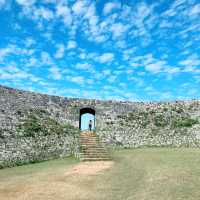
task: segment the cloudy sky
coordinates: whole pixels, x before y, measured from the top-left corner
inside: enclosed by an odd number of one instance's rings
[[[27,90],[57,95],[72,97],[108,99],[140,101],[187,99],[200,98],[200,0],[119,0],[115,1],[91,0],[0,0],[0,84],[11,87]]]

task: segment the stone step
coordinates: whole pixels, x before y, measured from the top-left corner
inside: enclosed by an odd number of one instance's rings
[[[87,144],[81,144],[81,146],[87,146],[91,147],[95,146],[96,147],[104,148],[106,147],[101,144],[93,144],[89,143]]]
[[[82,158],[109,158],[109,156],[105,155],[107,156],[103,155],[95,155],[87,154],[89,155],[79,156]]]
[[[80,138],[84,138],[85,140],[85,138],[98,139],[99,137],[95,135],[96,136],[80,136]]]
[[[98,136],[94,134],[89,134],[91,135],[87,134],[81,134],[80,137],[86,137],[84,138],[91,137],[89,138],[97,137],[98,139]]]
[[[83,153],[79,155],[90,155],[88,154],[93,155],[104,155],[108,156],[108,153],[102,152],[81,152]]]
[[[81,159],[81,161],[108,161],[112,159],[109,158],[85,158]]]
[[[91,143],[95,143],[96,144],[100,143],[100,141],[80,141],[81,144],[87,143],[85,144]]]
[[[86,155],[82,156],[79,157],[83,158],[106,158],[104,159],[108,158],[109,160],[109,156],[105,156],[93,155]]]
[[[99,138],[99,136],[95,135],[80,135],[80,138]]]
[[[79,143],[82,145],[90,145],[103,146],[103,144],[99,143]]]
[[[100,157],[83,157],[85,158],[81,158],[81,160],[110,160],[110,158]]]
[[[105,147],[99,144],[98,145],[92,144],[85,144],[81,145],[81,147],[85,147],[94,148],[92,147],[101,148],[99,149],[104,148],[105,150]]]
[[[84,158],[88,158],[86,157],[95,158],[109,158],[109,155],[105,154],[93,154],[83,153],[79,155],[81,156],[79,157]]]
[[[94,143],[107,144],[105,142],[97,141],[91,141],[87,140],[89,141],[80,141],[80,143]]]
[[[91,161],[110,160],[110,158],[108,152],[105,147],[106,143],[101,141],[99,138],[99,136],[91,132],[82,132],[80,136],[80,144],[81,148],[80,159],[83,161]]]
[[[86,141],[82,142],[81,140],[80,144],[104,144],[105,145],[107,143],[101,143],[100,141],[96,142],[98,141]]]
[[[80,140],[81,143],[88,142],[93,142],[100,143],[98,142],[103,143],[107,143],[99,140]]]
[[[95,135],[93,136],[82,136],[84,135],[80,136],[80,138],[89,138],[94,139],[95,138],[99,138],[99,137]]]
[[[108,153],[106,150],[102,149],[103,150],[91,149],[83,149],[83,152],[90,152],[97,153],[95,152],[99,153],[98,152],[104,153]]]
[[[108,152],[107,149],[103,148],[91,147],[82,147],[81,150],[86,151],[90,151],[103,152]]]
[[[89,144],[91,145],[81,145],[82,149],[90,148],[91,149],[105,149],[105,147],[103,146],[97,145],[93,145]]]
[[[98,157],[108,157],[110,156],[106,153],[94,153],[84,152],[81,154],[80,155],[84,157],[85,156]]]
[[[83,152],[79,155],[84,155],[82,156],[87,155],[93,155],[98,156],[96,155],[100,156],[100,155],[104,156],[108,156],[108,154],[106,153],[95,153],[87,152]]]
[[[94,147],[101,148],[105,148],[105,147],[99,144],[83,144],[80,146],[85,147]]]
[[[101,151],[105,152],[109,152],[104,148],[90,147],[82,147],[81,149],[84,151],[89,150],[87,151],[92,151],[103,152]]]
[[[97,155],[95,156],[99,155],[97,156],[101,155],[105,156],[109,156],[108,153],[103,153],[99,152],[99,153],[85,152],[81,152],[80,155],[84,156],[85,155]]]
[[[91,141],[100,142],[98,141],[103,142],[98,139],[100,138],[91,138],[93,139],[89,138],[90,139],[86,138],[88,139],[84,138],[80,138],[80,141]]]
[[[100,138],[96,136],[88,137],[83,136],[79,138],[82,139],[98,139]]]
[[[99,141],[94,141],[89,140],[85,141],[80,141],[80,143],[102,143]]]
[[[89,139],[83,138],[85,139],[80,139],[80,141],[101,141],[98,139]]]
[[[93,152],[94,153],[99,152],[104,153],[108,153],[108,152],[102,149],[101,150],[93,149],[82,149],[82,152],[85,152],[83,153],[88,152]]]
[[[88,140],[84,139],[85,140],[81,139],[80,142],[102,142],[99,140],[94,140],[86,139]]]
[[[80,138],[80,141],[100,141],[99,138]]]

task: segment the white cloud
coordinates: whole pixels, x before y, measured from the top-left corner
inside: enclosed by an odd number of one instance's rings
[[[36,25],[36,27],[40,30],[46,30],[46,33],[44,34],[48,34],[49,33],[49,29],[52,27],[55,17],[53,10],[50,9],[40,5],[31,5],[29,6],[23,6],[23,7],[19,14],[20,18],[25,17],[32,20]],[[51,23],[47,24],[46,21],[50,21],[51,19]]]
[[[92,79],[87,79],[87,81],[86,82],[90,85],[94,84],[94,80]]]
[[[165,72],[169,74],[175,74],[180,72],[181,71],[180,68],[176,67],[168,67],[164,69]]]
[[[88,70],[92,68],[92,66],[88,63],[78,63],[76,66],[77,69],[81,69]]]
[[[161,29],[162,28],[170,28],[174,25],[172,23],[167,20],[161,20],[159,25]]]
[[[72,7],[73,12],[77,15],[80,15],[85,13],[87,9],[87,8],[84,1],[83,0],[79,0],[77,1],[76,1]]]
[[[109,76],[107,80],[108,80],[109,84],[110,83],[116,82],[115,81],[117,77],[118,76],[113,75],[111,76]]]
[[[145,67],[146,70],[152,72],[152,73],[156,73],[160,71],[162,68],[162,66],[163,62],[161,61],[157,61],[159,62],[154,62],[156,63],[149,64],[146,66]]]
[[[160,99],[166,100],[171,99],[172,99],[173,96],[171,92],[168,91],[160,93]]]
[[[162,71],[166,66],[166,62],[161,60],[156,60],[158,59],[153,58],[151,54],[149,54],[145,57],[147,58],[143,61],[143,65],[144,65],[146,70],[153,73],[157,73]]]
[[[64,56],[65,48],[63,44],[58,44],[57,46],[57,50],[54,56],[56,58],[62,58]]]
[[[5,79],[26,79],[30,76],[25,72],[20,72],[12,73],[4,72],[6,73],[1,73],[0,76],[0,78]]]
[[[58,67],[54,66],[49,69],[50,74],[50,78],[51,77],[55,80],[60,80],[62,76],[62,75]]]
[[[80,76],[67,76],[66,79],[67,80],[71,82],[73,82],[77,84],[82,85],[84,84],[84,77]]]
[[[32,81],[36,81],[41,80],[41,79],[37,77],[30,73],[26,73],[28,72],[21,70],[23,69],[20,69],[15,66],[10,66],[0,69],[0,78],[3,79],[8,80],[12,80],[16,82],[16,81],[20,81],[24,79],[28,79]]]
[[[25,40],[25,46],[29,48],[30,47],[35,44],[36,44],[36,41],[31,37],[27,37]]]
[[[31,57],[26,64],[27,67],[37,67],[41,65],[39,64],[37,59],[33,57]]]
[[[125,83],[121,83],[123,82],[119,83],[119,86],[123,88],[124,89],[128,88],[127,87],[127,84]]]
[[[106,15],[110,13],[115,9],[119,9],[120,8],[120,4],[119,3],[109,2],[110,3],[106,3],[103,10],[103,13]]]
[[[17,3],[24,6],[28,6],[32,5],[37,1],[35,0],[16,0]]]
[[[48,65],[52,65],[53,63],[53,61],[51,57],[48,52],[43,51],[42,53],[41,51],[41,59],[42,65],[45,65],[43,66]]]
[[[4,4],[5,6],[6,1],[7,0],[0,0],[0,9],[3,8]]]
[[[72,95],[74,98],[74,94],[75,95],[79,97],[81,93],[80,89],[74,88],[66,88],[65,90],[65,88],[61,90],[61,94],[64,95],[68,94],[68,96]]]
[[[53,13],[50,9],[42,7],[34,9],[34,15],[37,19],[41,18],[47,20],[53,19],[54,18],[54,14]]]
[[[75,41],[71,40],[69,41],[68,42],[67,49],[73,49],[77,47],[77,45]]]
[[[8,54],[12,52],[12,49],[8,47],[6,48],[4,48],[0,49],[0,61],[4,61],[3,60]]]
[[[185,67],[198,66],[200,65],[200,59],[198,55],[197,54],[193,54],[189,56],[188,57],[188,58],[179,62],[179,64],[185,66]]]
[[[91,3],[87,9],[87,10],[84,16],[85,18],[90,19],[94,16],[96,16],[96,11],[95,4],[93,3]]]
[[[111,30],[113,34],[113,36],[114,38],[122,36],[127,30],[128,28],[128,26],[126,26],[121,23],[116,23],[111,26]]]
[[[103,70],[102,73],[102,74],[106,76],[106,75],[110,75],[111,71],[110,69],[105,69],[107,70]]]
[[[190,11],[189,14],[190,15],[199,15],[200,13],[200,4],[196,4],[198,5],[193,6]]]
[[[100,21],[98,15],[96,13],[96,8],[94,3],[93,3],[91,4],[90,4],[84,16],[85,21],[84,26],[82,26],[83,33],[84,33],[86,38],[90,41],[94,41],[98,43],[101,43],[107,40],[106,34],[104,34],[102,29],[104,29],[99,25]]]
[[[197,89],[192,88],[188,90],[187,89],[187,94],[190,96],[194,97],[194,96],[199,94],[199,90]]]
[[[98,59],[100,63],[102,63],[111,62],[114,58],[114,54],[112,53],[105,53],[101,55],[101,57],[100,55]]]
[[[145,84],[144,80],[140,78],[136,77],[135,77],[131,75],[132,76],[128,77],[128,80],[130,80],[134,81],[137,86],[139,87],[143,87]]]
[[[56,14],[57,16],[62,18],[65,25],[69,26],[69,24],[70,26],[72,22],[72,18],[71,11],[68,7],[67,5],[58,4],[56,8]]]
[[[139,18],[142,22],[149,14],[150,16],[151,11],[151,7],[146,4],[146,3],[143,2],[139,4],[138,3],[136,16],[139,21]]]

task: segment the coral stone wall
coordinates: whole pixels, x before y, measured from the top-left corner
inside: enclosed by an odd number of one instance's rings
[[[74,150],[74,146],[78,147],[78,141],[77,139],[78,131],[64,128],[67,124],[79,128],[79,112],[82,107],[90,107],[96,110],[96,116],[97,133],[108,145],[115,146],[130,147],[153,146],[164,146],[179,147],[183,146],[192,147],[200,147],[200,100],[169,102],[159,102],[147,103],[107,101],[67,98],[47,95],[22,91],[0,86],[0,163],[8,165],[19,162],[27,162],[39,159],[39,160],[71,154]],[[46,127],[46,121],[49,126]]]
[[[55,134],[53,134],[49,136],[38,136],[37,138],[29,137],[22,137],[8,138],[0,139],[0,169],[6,167],[10,167],[29,163],[33,163],[50,159],[61,157],[69,156],[72,154],[76,153],[78,149],[78,138],[71,137],[73,136],[71,135],[64,135],[60,136]]]

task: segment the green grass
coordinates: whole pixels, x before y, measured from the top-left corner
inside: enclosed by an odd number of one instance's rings
[[[72,158],[59,159],[30,165],[0,170],[0,199],[26,199],[25,193],[29,194],[27,200],[38,199],[79,200],[165,200],[196,200],[200,199],[200,149],[190,149],[182,148],[178,149],[160,148],[145,148],[141,149],[121,149],[113,151],[112,156],[115,163],[112,168],[99,174],[93,175],[77,175],[65,177],[64,172],[79,162]]]
[[[11,179],[15,180],[15,178],[18,179],[27,179],[33,176],[36,176],[44,173],[45,174],[51,173],[52,171],[62,169],[64,168],[72,165],[78,163],[78,162],[79,161],[72,157],[68,157],[66,158],[54,159],[52,160],[40,162],[32,164],[28,164],[20,166],[8,168],[0,169],[0,187],[2,183],[3,185],[3,181],[9,180]]]

